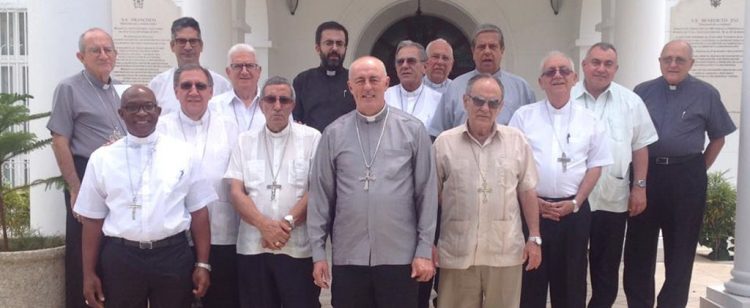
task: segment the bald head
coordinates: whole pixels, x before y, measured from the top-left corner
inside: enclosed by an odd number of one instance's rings
[[[158,105],[153,91],[144,85],[133,85],[124,92],[121,99],[121,104],[118,113],[126,125],[128,132],[132,135],[138,137],[145,137],[154,132],[161,109]]]
[[[354,97],[356,105],[356,109],[361,113],[367,116],[375,115],[382,110],[385,105],[384,94],[389,84],[389,79],[387,75],[384,63],[375,57],[370,56],[366,56],[358,59],[353,62],[350,67],[348,85],[351,92]]]
[[[682,82],[689,74],[689,72],[694,63],[692,46],[687,41],[681,40],[674,40],[669,42],[664,46],[659,59],[661,72],[664,79],[671,85],[676,85]]]

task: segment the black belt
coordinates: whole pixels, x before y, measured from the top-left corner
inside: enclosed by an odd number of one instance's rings
[[[682,156],[664,157],[651,157],[653,163],[659,165],[676,165],[686,163],[703,155],[701,154],[691,154]]]
[[[550,202],[556,202],[572,200],[577,196],[573,195],[572,196],[557,198],[552,198],[540,196],[537,198],[540,198],[545,201]]]
[[[144,241],[146,242],[133,241],[122,238],[116,237],[107,237],[108,241],[128,247],[133,247],[141,249],[154,249],[167,247],[187,242],[186,236],[184,232],[181,232],[174,235],[160,240],[154,241]]]

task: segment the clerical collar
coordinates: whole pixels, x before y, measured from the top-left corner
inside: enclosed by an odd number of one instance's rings
[[[158,134],[155,129],[152,133],[145,137],[138,137],[133,135],[128,132],[127,137],[126,135],[127,140],[127,144],[128,143],[132,145],[147,145],[154,144],[158,138]]]
[[[672,84],[668,85],[669,90],[673,90],[671,91],[677,90],[678,86],[676,85],[670,85]]]
[[[387,107],[387,103],[379,112],[372,116],[368,116],[364,115],[357,110],[357,114],[363,118],[366,122],[370,123],[381,119],[384,118],[387,113],[383,111],[386,111],[388,106]]]
[[[402,95],[407,96],[405,97],[410,97],[419,96],[417,95],[421,94],[421,90],[424,85],[420,83],[419,87],[415,89],[416,90],[410,92],[404,88],[402,84],[401,83],[399,88],[400,88]]]
[[[439,83],[432,82],[425,74],[422,79],[423,82],[421,83],[425,84],[434,89],[445,87],[447,86],[448,82],[451,79],[445,79],[443,82]]]
[[[103,83],[102,81],[91,74],[86,70],[84,69],[82,73],[86,79],[90,82],[97,88],[104,90],[108,90],[111,85],[112,81],[111,77],[108,78],[108,82],[107,83]]]
[[[552,114],[562,114],[567,113],[571,106],[572,105],[570,100],[562,107],[558,109],[547,99],[546,102],[547,106],[545,106],[550,112]]]
[[[181,108],[180,111],[178,115],[180,118],[180,123],[185,123],[192,126],[199,126],[204,124],[204,120],[205,120],[211,115],[208,115],[209,111],[208,109],[207,109],[199,120],[195,120],[191,119],[188,115],[187,116]]]
[[[291,130],[292,123],[288,123],[282,130],[278,132],[274,132],[269,129],[267,125],[264,128],[268,136],[272,138],[280,138],[285,136],[288,135]]]

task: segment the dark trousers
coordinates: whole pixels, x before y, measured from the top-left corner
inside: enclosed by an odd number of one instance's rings
[[[238,275],[240,307],[247,308],[295,308],[320,307],[319,297],[321,289],[315,285],[312,278],[312,258],[294,258],[284,254],[277,254],[263,253],[255,255],[238,255]]]
[[[236,245],[211,245],[210,252],[209,262],[212,266],[210,286],[206,294],[202,299],[203,307],[208,308],[239,307],[237,271],[237,262]]]
[[[686,307],[690,282],[699,233],[705,209],[707,181],[705,164],[702,155],[696,155],[695,159],[676,165],[657,165],[650,159],[647,181],[647,208],[642,214],[628,219],[624,259],[624,287],[629,307],[635,308],[644,307],[654,307],[655,284],[654,279],[659,231],[663,233],[665,280],[657,299],[657,307]]]
[[[337,308],[417,308],[418,282],[410,277],[411,273],[411,264],[403,265],[358,266],[348,265],[334,265],[332,269],[332,305]]]
[[[66,308],[74,308],[87,307],[84,301],[83,295],[82,258],[82,225],[74,218],[70,202],[70,193],[68,189],[64,189],[66,216],[65,260],[65,282]],[[80,156],[73,156],[76,173],[81,181],[83,178],[88,160],[88,158]]]
[[[193,286],[192,277],[195,259],[193,253],[186,240],[182,243],[166,247],[153,249],[144,249],[129,247],[116,243],[105,238],[100,257],[101,271],[101,278],[107,307],[140,307],[163,308],[182,307],[189,308],[193,299],[192,290]]]
[[[586,278],[588,234],[590,229],[591,215],[587,200],[580,207],[578,213],[572,213],[564,217],[558,222],[542,218],[540,222],[540,231],[543,239],[542,248],[542,263],[537,270],[523,272],[521,299],[521,307],[528,308],[546,308],[547,289],[549,288],[552,307],[585,307],[587,287]],[[545,199],[549,201],[558,201],[562,199]]]
[[[619,280],[619,269],[623,248],[623,244],[625,233],[625,227],[628,216],[628,212],[620,213],[616,213],[604,211],[593,211],[591,217],[591,222],[589,248],[589,267],[591,282],[592,296],[588,304],[588,308],[612,307],[616,299],[618,290]]]
[[[430,301],[430,297],[433,289],[437,292],[439,283],[439,268],[436,267],[436,272],[432,279],[426,282],[419,282],[418,297],[418,308],[429,308]],[[434,244],[436,247],[438,242],[440,233],[441,211],[441,207],[438,207],[437,216],[435,236],[434,240]],[[432,302],[435,307],[437,306],[437,298]]]

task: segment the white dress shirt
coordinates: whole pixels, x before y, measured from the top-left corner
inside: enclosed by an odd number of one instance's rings
[[[537,192],[540,197],[555,198],[562,198],[575,195],[587,169],[612,164],[612,160],[603,123],[599,122],[593,114],[581,106],[576,106],[569,102],[560,109],[556,109],[546,99],[533,104],[523,106],[517,110],[509,122],[509,126],[518,128],[524,133],[533,150],[539,176],[539,182],[537,186]],[[562,157],[563,151],[570,160],[567,164],[567,170],[563,172],[563,164],[558,160]]]
[[[224,177],[242,181],[248,195],[253,201],[259,212],[272,220],[282,220],[303,196],[307,191],[310,168],[321,134],[314,128],[291,122],[288,126],[279,133],[274,133],[266,128],[256,132],[248,131],[240,134],[237,146],[232,152],[230,162]],[[311,248],[305,223],[298,223],[292,231],[290,239],[281,250],[271,250],[262,247],[262,236],[257,228],[243,220],[241,221],[237,244],[237,254],[252,255],[263,253],[285,254],[297,258],[311,258]],[[277,190],[275,199],[271,201],[271,190],[266,187],[273,182],[273,175],[278,170],[276,182],[282,186]],[[273,148],[267,152],[273,156],[271,167],[269,165],[266,148],[267,143]]]
[[[91,156],[85,173],[74,209],[76,213],[89,218],[104,219],[102,231],[107,236],[124,238],[133,241],[153,241],[160,240],[189,229],[191,218],[190,213],[201,209],[218,198],[211,186],[202,180],[199,162],[191,156],[191,146],[179,140],[155,132],[145,138],[140,138],[129,135],[108,146],[99,147]]]
[[[571,98],[575,104],[586,108],[592,112],[605,126],[614,163],[603,168],[600,178],[588,198],[592,211],[601,210],[612,212],[624,212],[628,211],[629,187],[629,166],[632,160],[632,152],[647,146],[659,139],[647,109],[641,98],[636,94],[628,89],[614,82],[603,92],[596,99],[585,89],[584,82],[580,81],[571,89]]]
[[[162,109],[161,115],[165,115],[180,110],[180,104],[176,97],[174,89],[174,74],[177,68],[172,68],[157,75],[149,82],[148,86],[155,94],[158,104]],[[213,71],[209,70],[210,73],[213,80],[213,96],[232,90],[231,83],[221,75]]]
[[[385,100],[389,105],[406,112],[418,118],[427,128],[432,119],[441,98],[442,94],[425,85],[422,83],[418,88],[411,92],[409,92],[400,84],[388,88],[385,93]]]
[[[216,192],[219,199],[208,205],[211,230],[211,245],[236,245],[239,222],[239,218],[229,199],[229,184],[223,181],[223,174],[228,164],[231,151],[236,143],[238,132],[234,122],[221,116],[208,109],[201,119],[197,121],[191,119],[181,111],[160,117],[157,128],[160,133],[186,142],[193,147],[193,154],[201,163],[202,176],[209,182]]]

